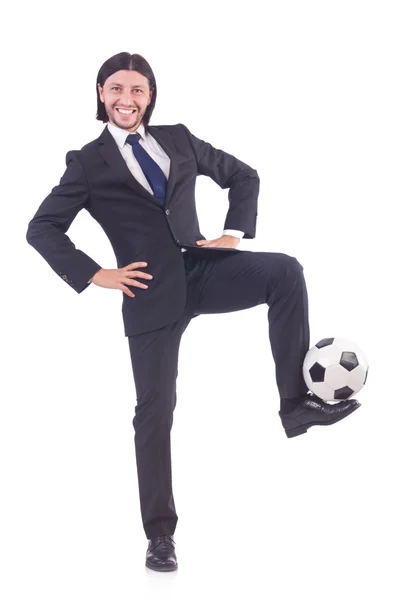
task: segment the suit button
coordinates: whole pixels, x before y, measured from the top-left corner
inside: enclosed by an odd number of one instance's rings
[[[165,215],[170,215],[170,212],[172,212],[168,209],[166,209],[165,213],[167,214]]]
[[[180,239],[179,241],[177,238],[176,243],[180,244]]]
[[[67,280],[67,275],[62,275],[62,279]]]

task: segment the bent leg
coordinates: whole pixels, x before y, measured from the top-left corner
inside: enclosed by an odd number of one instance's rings
[[[310,339],[308,315],[308,297],[302,266],[295,258],[282,253],[242,251],[213,259],[197,259],[197,264],[188,291],[189,311],[198,314],[209,314],[231,312],[245,309],[265,303],[269,306],[268,317],[270,345],[275,363],[276,377],[280,398],[294,398],[306,393],[308,389],[303,378],[302,368],[305,355],[309,348]]]

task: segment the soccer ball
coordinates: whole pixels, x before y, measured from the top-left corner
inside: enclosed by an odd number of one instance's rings
[[[355,343],[343,338],[325,338],[320,341],[307,352],[303,365],[303,374],[307,387],[317,396],[325,401],[347,400],[360,391],[366,383],[368,371],[368,361],[362,350]]]

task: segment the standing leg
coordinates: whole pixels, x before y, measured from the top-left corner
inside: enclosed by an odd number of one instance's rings
[[[171,452],[170,434],[173,422],[173,413],[176,403],[176,382],[178,371],[178,356],[181,337],[190,321],[190,317],[184,316],[176,322],[160,329],[137,335],[128,337],[133,372],[137,397],[137,401],[133,422],[136,459],[142,520],[146,536],[149,540],[163,534],[173,535],[178,519],[175,507],[172,488]]]

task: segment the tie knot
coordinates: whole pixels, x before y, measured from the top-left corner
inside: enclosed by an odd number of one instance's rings
[[[139,143],[139,139],[140,140],[142,136],[138,133],[133,133],[135,134],[129,134],[126,139],[126,142],[133,146]]]

